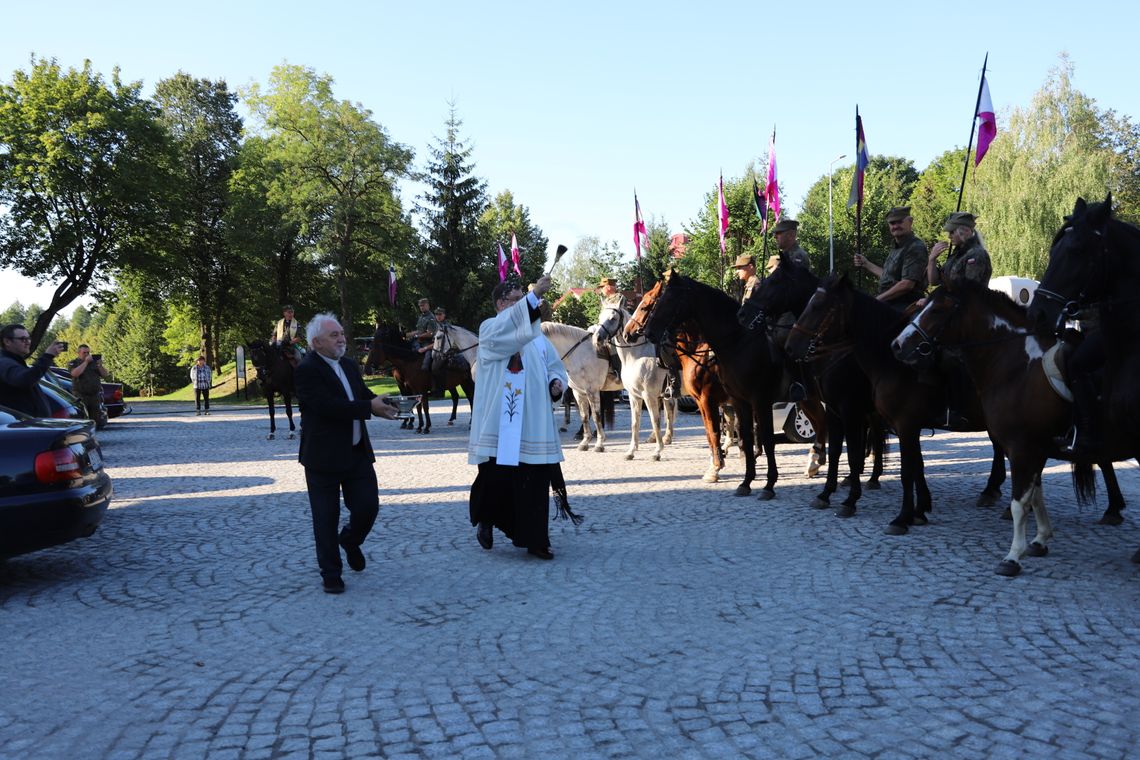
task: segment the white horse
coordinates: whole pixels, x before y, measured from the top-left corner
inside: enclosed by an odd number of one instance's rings
[[[433,340],[433,349],[439,356],[443,356],[449,359],[456,356],[461,357],[469,364],[472,378],[475,376],[477,355],[478,338],[477,334],[458,326],[445,323],[444,327],[435,332]]]
[[[617,350],[621,365],[622,384],[628,392],[631,410],[631,440],[625,459],[632,459],[638,447],[642,405],[646,407],[653,432],[652,442],[657,446],[652,460],[659,460],[665,444],[672,443],[677,403],[675,399],[662,399],[662,390],[669,371],[659,365],[655,346],[643,337],[632,343],[623,338],[623,330],[630,317],[629,313],[617,307],[604,307],[599,314],[598,329],[594,336],[595,343],[608,342]],[[662,421],[658,417],[658,408],[663,402]],[[662,436],[661,421],[665,423],[665,432]]]
[[[609,374],[609,361],[596,355],[591,339],[592,332],[574,326],[544,321],[541,326],[542,331],[558,352],[567,372],[569,384],[579,409],[583,427],[583,438],[577,449],[584,451],[589,448],[591,439],[590,420],[594,422],[597,439],[594,451],[604,452],[605,438],[600,397],[600,391],[621,390],[622,386]]]

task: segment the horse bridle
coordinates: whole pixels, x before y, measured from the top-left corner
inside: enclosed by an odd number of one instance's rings
[[[622,332],[628,320],[623,309],[611,306],[602,308],[603,312],[608,310],[613,311],[618,315],[618,325],[613,331],[607,329],[605,325],[598,323],[600,338],[603,342],[607,341],[612,342],[615,347],[632,348],[644,345],[650,342],[647,337],[643,337],[640,341],[620,343],[617,338]]]
[[[466,348],[462,349],[455,348],[454,343],[451,339],[448,331],[449,327],[445,327],[439,331],[444,335],[444,339],[447,341],[448,347],[442,350],[445,356],[455,356],[474,349],[477,349],[479,344],[478,341]]]
[[[823,315],[817,328],[813,331],[800,325],[798,320],[790,328],[790,332],[803,334],[808,336],[808,345],[804,354],[799,361],[815,361],[829,354],[844,350],[852,346],[851,341],[843,341],[830,345],[825,345],[822,339],[837,317],[841,304],[836,302],[829,305],[828,309]],[[817,294],[826,294],[826,290],[822,286],[816,289]],[[827,350],[820,351],[821,347]]]

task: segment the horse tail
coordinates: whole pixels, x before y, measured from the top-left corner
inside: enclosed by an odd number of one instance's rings
[[[1077,499],[1079,505],[1083,506],[1095,504],[1096,488],[1096,481],[1092,461],[1072,461],[1072,480]]]
[[[603,417],[603,423],[606,428],[612,428],[615,420],[615,398],[618,392],[610,391],[604,391],[600,394]]]

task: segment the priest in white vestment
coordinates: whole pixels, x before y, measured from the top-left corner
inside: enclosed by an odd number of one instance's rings
[[[471,431],[469,445],[469,463],[480,467],[471,491],[470,508],[472,525],[478,526],[477,539],[486,550],[493,547],[493,528],[497,527],[516,545],[543,559],[552,559],[548,529],[551,470],[563,457],[551,402],[560,398],[567,383],[566,371],[556,350],[540,331],[540,308],[542,295],[552,286],[549,277],[543,276],[526,295],[517,280],[509,278],[495,287],[492,296],[497,314],[480,325]]]

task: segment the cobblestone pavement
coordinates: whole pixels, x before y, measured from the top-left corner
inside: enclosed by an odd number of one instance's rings
[[[588,518],[580,528],[552,521],[553,562],[538,561],[500,539],[492,552],[480,550],[467,518],[466,412],[449,428],[438,410],[431,436],[411,434],[384,420],[368,423],[379,455],[382,513],[365,548],[367,571],[346,574],[347,594],[321,593],[296,441],[265,441],[266,415],[249,409],[216,409],[209,418],[144,403],[100,435],[117,494],[101,528],[91,539],[9,560],[0,572],[4,664],[0,672],[0,755],[6,758],[607,757],[1127,758],[1140,744],[1140,567],[1128,561],[1140,543],[1136,465],[1121,466],[1121,485],[1132,504],[1123,527],[1096,526],[1102,508],[1077,508],[1065,466],[1051,468],[1045,484],[1057,531],[1049,557],[1029,559],[1016,580],[993,574],[1010,541],[1010,523],[972,503],[988,470],[989,449],[982,436],[941,433],[924,441],[935,508],[932,524],[896,538],[882,532],[898,505],[897,454],[890,458],[882,492],[868,492],[856,517],[845,521],[807,506],[822,484],[802,478],[804,445],[780,445],[781,478],[774,502],[732,496],[742,468],[735,455],[718,485],[700,482],[707,455],[696,415],[680,415],[680,438],[654,463],[645,447],[627,462],[628,409],[603,453],[575,451],[566,433],[570,503]]]

